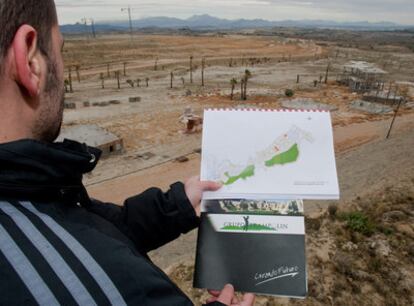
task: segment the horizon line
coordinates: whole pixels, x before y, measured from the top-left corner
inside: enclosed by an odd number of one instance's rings
[[[414,24],[407,24],[397,23],[393,21],[386,20],[374,21],[363,20],[343,21],[328,19],[287,19],[271,20],[263,18],[239,18],[235,19],[229,18],[222,18],[210,15],[211,14],[194,14],[189,17],[185,18],[181,18],[172,16],[163,15],[142,17],[136,19],[132,19],[132,21],[139,21],[148,19],[163,18],[168,18],[175,19],[183,21],[187,21],[194,17],[200,17],[204,16],[222,20],[231,21],[229,22],[236,21],[244,20],[251,21],[258,20],[268,22],[327,22],[341,24],[363,23],[367,23],[373,25],[377,24],[386,23],[393,24],[389,26],[408,27],[414,27]],[[106,20],[96,20],[95,23],[97,25],[101,25],[106,23],[117,22],[123,22],[127,23],[128,21],[124,19],[108,19]],[[69,23],[59,24],[61,26],[83,24],[80,22],[73,23]]]

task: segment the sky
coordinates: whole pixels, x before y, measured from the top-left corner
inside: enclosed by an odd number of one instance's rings
[[[291,1],[283,0],[150,0],[55,0],[58,12],[60,24],[80,22],[82,18],[92,18],[96,21],[117,20],[123,20],[128,18],[127,12],[120,9],[130,6],[132,7],[132,18],[137,19],[148,17],[163,16],[183,18],[187,18],[197,14],[208,14],[219,18],[234,19],[244,18],[251,19],[259,18],[269,20],[289,20],[316,19],[342,21],[368,21],[372,22],[389,21],[401,24],[414,25],[414,0],[295,0]]]

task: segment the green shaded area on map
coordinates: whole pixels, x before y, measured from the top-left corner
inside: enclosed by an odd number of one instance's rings
[[[254,176],[255,172],[255,167],[254,165],[250,165],[242,171],[239,175],[235,176],[230,176],[227,171],[225,174],[228,178],[227,182],[224,182],[224,185],[229,185],[233,184],[240,179],[244,179],[245,180],[246,178]]]
[[[277,165],[283,165],[289,163],[296,162],[299,156],[299,149],[297,144],[295,144],[287,151],[282,153],[275,156],[271,159],[265,162],[266,167],[271,167]]]
[[[299,155],[299,151],[298,144],[294,144],[288,151],[278,154],[271,159],[265,162],[266,167],[272,167],[276,165],[282,165],[290,163],[297,161]],[[229,179],[225,182],[222,183],[225,185],[231,185],[241,179],[246,180],[246,179],[255,175],[255,165],[250,165],[243,170],[239,175],[231,176],[226,171],[225,176]]]
[[[251,224],[249,225],[248,226],[247,231],[274,231],[277,229],[263,225],[257,224]],[[231,231],[246,231],[246,227],[244,226],[227,226],[225,227],[224,227],[220,230]]]

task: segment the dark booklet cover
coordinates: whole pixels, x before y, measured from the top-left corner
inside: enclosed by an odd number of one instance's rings
[[[304,298],[307,293],[307,277],[305,247],[305,227],[303,213],[303,201],[274,202],[268,201],[234,200],[212,200],[204,202],[197,249],[194,287],[221,290],[225,284],[231,283],[237,291],[250,292],[260,294]]]

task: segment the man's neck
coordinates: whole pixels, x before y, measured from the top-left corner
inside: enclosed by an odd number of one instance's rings
[[[33,134],[31,132],[31,124],[29,118],[27,109],[23,108],[24,104],[17,97],[11,98],[13,97],[8,98],[3,95],[0,100],[0,143],[5,143],[23,139],[33,138]]]

